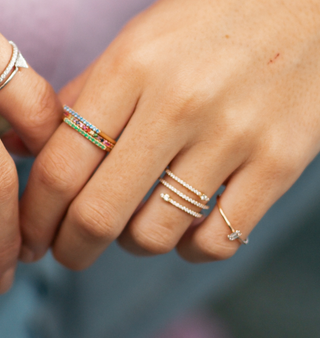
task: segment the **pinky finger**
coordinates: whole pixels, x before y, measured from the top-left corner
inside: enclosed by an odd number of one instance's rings
[[[232,176],[229,180],[225,190],[220,199],[220,205],[224,213],[235,230],[239,230],[242,234],[241,238],[246,239],[257,224],[268,210],[290,187],[302,172],[302,170],[290,170],[291,173],[284,169],[280,169],[264,170],[262,165],[252,162]],[[192,262],[206,262],[227,259],[234,255],[242,243],[238,240],[230,241],[228,236],[231,232],[225,221],[221,215],[216,205],[211,213],[199,226],[190,228],[181,239],[177,247],[179,254],[185,259]]]

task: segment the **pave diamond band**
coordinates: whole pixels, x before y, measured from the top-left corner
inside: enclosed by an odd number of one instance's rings
[[[190,209],[185,206],[184,206],[177,202],[172,199],[169,194],[165,194],[161,193],[160,196],[163,200],[169,203],[170,203],[179,209],[191,215],[196,218],[201,218],[203,215]]]
[[[160,177],[159,180],[161,184],[171,191],[184,200],[197,207],[201,209],[209,209],[209,206],[205,205],[202,201],[208,201],[209,199],[207,196],[191,186],[182,180],[174,174],[172,172],[168,167],[164,172],[175,181],[187,189],[195,194],[200,197],[201,201],[200,202],[187,195],[179,190],[171,184],[164,179]],[[193,216],[194,217],[198,218],[202,217],[202,214],[193,210],[188,208],[188,207],[183,205],[176,201],[171,198],[170,195],[161,193],[160,195],[163,200],[170,203],[179,209]]]
[[[235,230],[232,226],[221,207],[220,200],[220,196],[217,196],[217,205],[220,213],[225,222],[229,228],[232,232],[231,234],[227,235],[228,239],[231,241],[238,240],[243,244],[247,244],[249,243],[249,239],[243,239],[241,238],[242,234],[239,230]]]
[[[109,152],[112,150],[116,143],[117,142],[105,134],[96,127],[82,117],[77,113],[67,106],[64,106],[64,112],[63,121],[91,142],[97,146],[101,149]]]
[[[171,177],[174,180],[183,186],[187,189],[195,194],[200,197],[201,200],[207,202],[210,200],[209,197],[204,194],[191,186],[171,172],[170,169],[167,168],[165,171],[167,175]]]
[[[159,181],[170,190],[176,194],[183,199],[196,206],[202,209],[209,209],[209,206],[203,204],[195,200],[181,192],[166,181],[164,179],[160,178]]]
[[[20,52],[19,51],[16,45],[11,41],[9,41],[12,47],[12,55],[8,65],[4,71],[0,76],[0,90],[4,88],[13,78],[16,74],[18,72],[19,68],[28,68],[28,64],[27,63]]]

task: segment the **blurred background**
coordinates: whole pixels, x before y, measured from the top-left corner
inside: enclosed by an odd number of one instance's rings
[[[0,338],[73,337],[173,338],[199,338],[286,337],[309,338],[320,337],[320,268],[319,238],[320,232],[320,156],[307,169],[289,192],[280,199],[266,215],[250,236],[250,245],[241,247],[234,257],[226,261],[195,265],[184,262],[175,253],[149,258],[139,258],[132,256],[113,244],[93,266],[86,271],[78,273],[69,271],[55,263],[50,254],[37,264],[19,266],[16,283],[9,293],[0,297]],[[25,183],[27,169],[32,164],[32,160],[17,163],[21,179],[21,191]]]

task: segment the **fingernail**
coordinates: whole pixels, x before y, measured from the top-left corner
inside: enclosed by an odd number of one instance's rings
[[[30,263],[34,261],[35,256],[34,252],[27,247],[28,246],[22,245],[20,252],[19,258],[22,262],[26,263]]]

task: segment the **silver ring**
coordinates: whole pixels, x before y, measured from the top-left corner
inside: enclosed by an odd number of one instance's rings
[[[8,65],[4,71],[0,76],[0,90],[4,88],[13,78],[16,74],[18,72],[19,68],[28,68],[28,65],[26,61],[23,57],[22,55],[15,44],[11,41],[8,42],[12,45],[12,56]],[[9,73],[11,75],[8,77]]]

